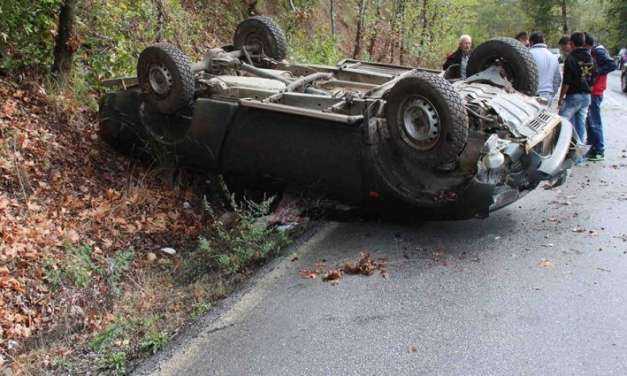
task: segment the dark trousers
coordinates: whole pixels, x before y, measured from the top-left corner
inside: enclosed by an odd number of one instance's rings
[[[587,124],[587,136],[588,134],[587,143],[591,146],[590,153],[593,154],[595,153],[604,154],[604,137],[602,120],[601,115],[601,104],[604,96],[592,96],[591,98],[591,102],[588,113]]]

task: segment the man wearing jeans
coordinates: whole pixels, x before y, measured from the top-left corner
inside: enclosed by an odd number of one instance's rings
[[[595,46],[595,42],[593,37],[585,32],[585,47],[590,50],[593,60],[595,68],[595,75],[594,82],[591,89],[591,104],[588,111],[587,125],[588,143],[591,147],[587,155],[588,161],[600,161],[604,160],[604,140],[603,127],[600,108],[603,98],[603,93],[607,87],[607,74],[616,69],[616,65],[605,48],[601,45]]]
[[[567,57],[564,64],[564,70],[562,86],[558,103],[560,115],[570,120],[574,127],[580,139],[585,141],[586,133],[585,127],[587,112],[591,102],[591,87],[594,70],[593,61],[588,49],[584,48],[585,36],[583,32],[576,32],[572,34],[570,39],[574,49]]]
[[[544,33],[535,31],[531,33],[530,40],[531,45],[530,52],[538,68],[538,86],[537,95],[545,99],[550,107],[555,97],[559,90],[561,82],[561,75],[560,68],[557,56],[549,51],[544,40]]]

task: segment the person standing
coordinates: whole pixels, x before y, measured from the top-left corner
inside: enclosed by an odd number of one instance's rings
[[[443,66],[444,71],[451,66],[457,64],[460,66],[460,77],[465,80],[466,76],[466,70],[469,58],[472,51],[472,38],[468,35],[462,35],[459,39],[458,48],[455,52],[451,53],[447,58]]]
[[[603,94],[607,86],[607,74],[616,69],[616,64],[609,55],[606,49],[601,45],[596,45],[593,37],[585,32],[585,43],[584,47],[590,50],[595,69],[595,75],[591,91],[591,103],[588,112],[587,124],[588,143],[591,147],[586,158],[590,161],[600,161],[604,160],[605,145],[604,144],[604,136],[601,112],[601,104],[603,100]]]
[[[561,53],[564,59],[572,50],[572,45],[570,41],[570,37],[568,36],[564,36],[559,40],[558,45]]]
[[[570,40],[574,48],[566,58],[564,65],[564,74],[558,104],[560,115],[570,120],[574,127],[581,141],[585,140],[586,133],[585,126],[586,118],[591,99],[591,89],[594,70],[592,57],[588,49],[584,48],[585,36],[583,32],[576,32],[571,35]]]
[[[537,31],[533,31],[530,36],[530,43],[531,45],[530,52],[538,68],[538,88],[537,95],[547,100],[550,107],[560,88],[561,82],[561,76],[559,62],[557,56],[549,51],[544,39],[544,33]]]
[[[517,34],[515,38],[516,39],[521,42],[521,43],[527,47],[531,46],[530,45],[529,36],[527,32],[526,31],[522,31]]]

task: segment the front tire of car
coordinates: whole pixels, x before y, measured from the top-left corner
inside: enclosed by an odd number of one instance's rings
[[[412,156],[412,160],[421,165],[429,167],[437,167],[449,164],[456,161],[465,147],[468,136],[468,117],[461,98],[450,83],[441,77],[427,72],[418,71],[399,80],[386,95],[386,118],[391,139],[403,154]]]

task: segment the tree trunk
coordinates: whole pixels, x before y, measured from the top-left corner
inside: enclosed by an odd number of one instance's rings
[[[333,38],[337,37],[336,36],[336,1],[334,0],[329,0],[330,2],[330,13],[331,33]]]
[[[399,50],[399,61],[404,59],[404,44],[403,40],[404,26],[405,0],[397,0],[396,3],[393,17],[392,30],[392,40],[389,58],[389,62],[392,63],[394,62],[396,48]]]
[[[375,0],[376,2],[374,27],[372,29],[370,33],[370,40],[368,50],[368,52],[370,59],[374,59],[376,44],[378,31],[376,26],[378,25],[379,20],[381,17],[381,0]]]
[[[61,80],[65,80],[71,71],[73,54],[77,48],[76,43],[71,43],[71,40],[74,35],[74,29],[76,14],[77,0],[66,0],[61,4],[58,24],[57,35],[55,39],[54,56],[54,62],[51,69],[53,74],[57,75]]]
[[[156,8],[157,12],[157,27],[156,36],[155,38],[156,42],[160,42],[163,40],[164,36],[164,32],[165,16],[163,0],[154,0],[154,4]]]
[[[429,21],[427,16],[428,14],[428,0],[421,0],[421,7],[418,19],[420,30],[420,35],[419,48],[417,52],[417,63],[420,64],[423,56],[425,46],[428,41],[429,32],[428,34]],[[417,23],[412,27],[418,28]]]
[[[568,21],[567,16],[567,7],[566,0],[562,0],[561,3],[562,26],[563,31],[564,35],[569,33]]]
[[[354,48],[352,57],[355,59],[358,59],[361,52],[361,43],[364,24],[364,20],[366,11],[367,4],[366,0],[360,0],[359,7],[358,20],[355,41]]]
[[[399,0],[399,30],[398,35],[399,57],[399,64],[404,66],[405,58],[405,27],[406,29],[405,20],[405,0]]]

